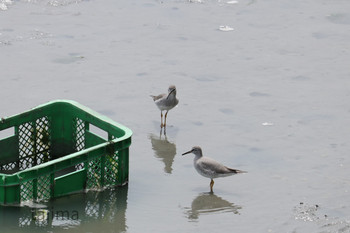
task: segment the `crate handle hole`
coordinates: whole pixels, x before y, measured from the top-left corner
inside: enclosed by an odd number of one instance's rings
[[[14,127],[11,127],[0,131],[0,140],[3,139],[13,136],[14,136],[15,132]]]
[[[108,139],[108,132],[107,132],[104,130],[103,130],[100,128],[92,124],[89,124],[89,131],[99,136],[107,141]]]

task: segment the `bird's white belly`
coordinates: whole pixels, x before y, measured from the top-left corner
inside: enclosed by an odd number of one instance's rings
[[[161,111],[166,110],[168,111],[169,110],[173,108],[177,105],[178,101],[175,97],[171,95],[172,96],[166,97],[168,96],[164,96],[164,97],[160,99],[155,101],[156,104]]]
[[[212,179],[217,177],[217,174],[214,172],[209,170],[205,170],[200,166],[201,165],[195,162],[194,166],[197,172],[201,175],[205,177],[210,178]]]

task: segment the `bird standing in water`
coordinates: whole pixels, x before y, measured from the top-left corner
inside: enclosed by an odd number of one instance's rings
[[[229,168],[214,160],[208,157],[203,156],[202,151],[202,149],[198,146],[194,146],[191,150],[182,154],[183,155],[185,155],[191,153],[195,154],[194,162],[194,166],[198,173],[203,176],[211,179],[210,185],[210,189],[211,193],[213,192],[214,178],[223,177],[224,177],[240,173],[246,173],[245,171]]]
[[[167,115],[169,110],[173,108],[177,105],[179,101],[176,97],[176,89],[175,85],[170,85],[168,90],[168,94],[161,94],[157,96],[155,96],[151,95],[155,103],[160,110],[161,112],[161,128],[166,127],[166,121]],[[164,119],[164,125],[163,122],[163,111],[166,111]]]

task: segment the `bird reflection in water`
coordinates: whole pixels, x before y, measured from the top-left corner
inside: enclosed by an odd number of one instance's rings
[[[155,157],[161,159],[165,165],[164,169],[165,173],[171,174],[172,172],[172,165],[174,161],[174,158],[176,154],[176,144],[168,141],[167,137],[165,134],[163,139],[163,135],[161,133],[159,137],[154,135],[155,134],[150,134],[149,138],[151,141],[153,151],[154,149]]]
[[[212,214],[219,213],[227,213],[231,212],[234,214],[240,214],[239,211],[242,207],[229,202],[214,194],[215,193],[208,192],[210,193],[202,193],[195,198],[192,202],[192,204],[190,208],[185,208],[187,209],[186,214],[187,214],[190,221],[194,221],[198,219],[200,215]]]

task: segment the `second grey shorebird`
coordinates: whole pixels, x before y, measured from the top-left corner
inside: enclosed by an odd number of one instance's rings
[[[155,96],[151,95],[155,103],[160,110],[161,112],[161,128],[166,127],[166,120],[169,109],[170,110],[175,107],[178,103],[179,101],[176,97],[176,89],[175,85],[170,85],[168,90],[168,94],[161,94],[157,96]],[[166,111],[164,119],[164,125],[163,122],[163,111]]]
[[[210,191],[213,192],[214,178],[224,177],[240,173],[246,173],[245,171],[237,170],[239,169],[234,169],[227,167],[216,161],[208,157],[203,156],[202,151],[202,149],[198,146],[194,146],[191,150],[182,154],[183,155],[185,155],[191,153],[195,154],[194,162],[194,166],[198,173],[203,176],[211,179],[210,186]]]

